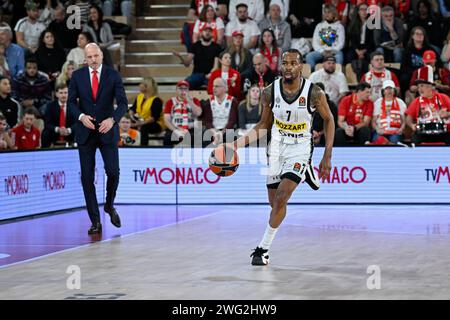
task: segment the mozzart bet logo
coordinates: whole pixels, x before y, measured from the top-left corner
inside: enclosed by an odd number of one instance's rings
[[[440,166],[440,167],[432,169],[425,169],[426,175],[426,181],[429,182],[434,182],[438,184],[442,182],[443,183],[450,183],[450,174],[449,167],[444,167]]]
[[[321,180],[322,183],[339,184],[345,184],[352,183],[359,184],[365,182],[367,177],[367,173],[364,168],[359,166],[350,168],[345,166],[340,167],[333,167],[328,178]],[[315,175],[319,176],[319,168],[314,166]]]
[[[55,172],[48,172],[43,175],[43,185],[45,190],[47,191],[60,190],[65,188],[66,180],[66,176],[64,171],[57,171]]]
[[[216,184],[220,179],[220,177],[215,175],[209,168],[206,169],[201,167],[195,168],[171,168],[168,167],[164,168],[147,168],[143,170],[132,170],[134,173],[134,180],[136,183],[149,184],[170,184],[174,183],[179,184]]]
[[[5,193],[8,195],[16,195],[27,194],[29,189],[29,179],[27,174],[23,174],[21,175],[17,175],[9,176],[4,179],[5,185]]]

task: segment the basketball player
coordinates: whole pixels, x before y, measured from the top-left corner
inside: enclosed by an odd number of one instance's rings
[[[269,173],[267,177],[268,198],[272,208],[268,225],[261,242],[252,254],[252,265],[267,265],[269,261],[268,251],[279,227],[286,215],[287,202],[300,182],[305,181],[315,190],[319,189],[319,181],[315,174],[312,161],[313,145],[312,127],[314,112],[318,111],[324,121],[325,135],[325,151],[319,167],[320,177],[328,178],[331,168],[331,159],[335,128],[333,116],[327,103],[325,93],[317,86],[308,80],[302,77],[302,54],[297,50],[291,49],[283,53],[281,69],[282,78],[276,80],[270,85],[263,89],[262,99],[263,109],[261,120],[248,134],[231,143],[226,144],[227,148],[235,149],[246,146],[266,134],[267,130],[271,129],[271,140],[268,148],[269,164]]]

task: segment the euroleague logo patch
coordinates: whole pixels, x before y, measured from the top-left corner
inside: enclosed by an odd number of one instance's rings
[[[297,172],[299,172],[301,168],[301,164],[299,163],[295,163],[294,166],[293,170]]]
[[[301,96],[299,99],[299,106],[306,106],[306,101],[305,97]]]

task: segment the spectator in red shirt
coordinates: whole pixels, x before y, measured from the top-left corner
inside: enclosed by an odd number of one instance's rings
[[[200,107],[200,102],[197,98],[192,99],[189,94],[189,84],[186,80],[182,80],[177,83],[176,90],[176,96],[167,101],[164,108],[164,119],[166,127],[166,131],[164,139],[164,146],[171,146],[186,139],[186,134],[190,133],[190,142],[192,147],[194,143],[194,122],[195,118],[201,115],[202,111]]]
[[[374,107],[373,103],[370,99],[371,88],[369,84],[364,82],[357,85],[356,92],[343,98],[339,104],[338,113],[338,128],[335,135],[335,145],[347,145],[350,143],[355,143],[359,145],[364,145],[365,143],[370,141],[371,133],[370,124],[373,113]]]
[[[38,114],[37,108],[31,107],[25,110],[23,117],[22,123],[11,130],[12,138],[17,149],[21,150],[28,149],[36,149],[41,147],[40,131],[32,125]]]
[[[424,52],[422,59],[424,66],[414,71],[410,83],[410,90],[413,94],[417,93],[417,87],[415,83],[418,78],[430,78],[434,84],[439,93],[443,93],[450,94],[450,71],[446,68],[438,68],[436,65],[436,54],[433,50],[428,50]]]
[[[221,78],[227,81],[228,87],[228,92],[230,95],[235,97],[238,102],[242,101],[241,100],[241,77],[239,72],[231,67],[231,54],[224,51],[219,56],[219,68],[212,72],[208,82],[208,86],[207,91],[209,95],[213,94],[213,83],[216,78]]]
[[[406,110],[406,125],[410,127],[414,133],[413,136],[413,142],[417,144],[424,142],[445,142],[446,145],[450,145],[450,117],[450,99],[447,95],[439,93],[434,89],[433,84],[429,79],[419,78],[416,82],[420,96],[413,101]],[[445,126],[447,126],[447,130],[445,130]]]

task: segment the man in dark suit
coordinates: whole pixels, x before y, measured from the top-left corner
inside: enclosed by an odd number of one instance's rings
[[[56,93],[57,100],[49,103],[46,107],[44,116],[45,124],[45,128],[42,134],[42,147],[45,148],[49,147],[53,144],[61,143],[63,144],[67,143],[72,143],[74,139],[74,119],[68,115],[67,109],[68,89],[67,84],[61,83],[56,86],[55,95]]]
[[[70,82],[68,106],[76,120],[75,131],[75,139],[79,148],[82,184],[88,212],[92,225],[87,234],[101,234],[102,228],[94,184],[95,158],[96,149],[99,148],[102,156],[107,177],[107,193],[104,211],[110,215],[112,224],[117,227],[121,226],[119,215],[113,205],[119,181],[119,159],[118,152],[119,130],[118,123],[127,110],[128,103],[120,74],[116,71],[102,64],[103,60],[103,55],[99,45],[90,42],[85,48],[85,57],[88,66],[74,72]],[[114,109],[114,97],[118,107]]]

